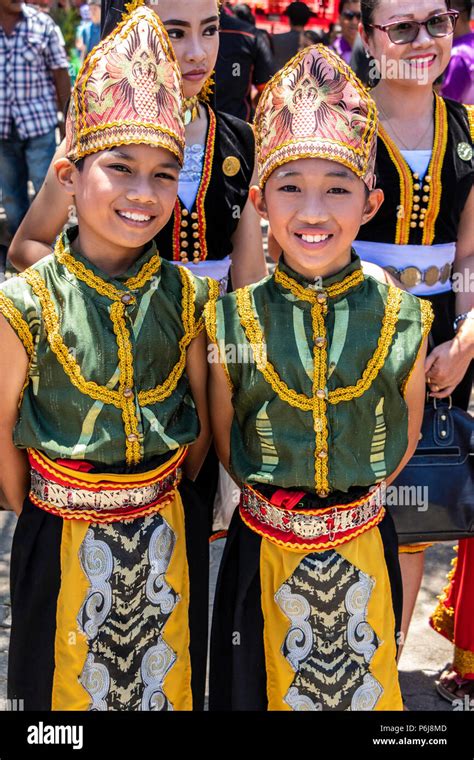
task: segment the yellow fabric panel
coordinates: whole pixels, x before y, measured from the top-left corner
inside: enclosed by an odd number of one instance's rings
[[[283,699],[295,676],[294,670],[280,651],[289,627],[289,620],[274,600],[274,595],[278,589],[295,570],[308,552],[287,551],[272,543],[266,539],[262,537],[260,557],[261,596],[264,621],[264,643],[267,677],[267,687],[268,711],[292,710]]]
[[[341,546],[337,550],[346,560],[376,581],[369,601],[368,608],[367,622],[373,629],[381,642],[380,646],[376,650],[370,663],[369,670],[382,686],[383,692],[376,705],[376,711],[384,711],[388,710],[403,711],[403,705],[398,676],[398,671],[396,663],[395,620],[393,609],[390,581],[384,558],[384,549],[379,530],[373,529],[365,533],[356,539]]]
[[[171,503],[163,509],[160,513],[172,529],[176,537],[176,542],[165,577],[166,581],[173,590],[179,594],[180,598],[164,627],[162,635],[165,641],[173,650],[177,657],[175,663],[165,677],[163,690],[175,710],[192,710],[191,675],[191,664],[189,650],[190,637],[189,624],[189,577],[186,550],[184,510],[180,494],[176,489],[175,497]]]
[[[383,692],[376,705],[376,710],[403,710],[396,663],[395,622],[392,604],[390,581],[384,559],[384,550],[379,531],[375,528],[337,548],[337,552],[353,565],[376,581],[368,605],[367,622],[373,629],[381,642],[370,663],[369,670],[382,686]],[[264,641],[267,676],[268,710],[291,710],[283,699],[295,676],[293,669],[282,653],[281,648],[289,628],[289,620],[274,600],[275,593],[293,573],[301,562],[310,552],[299,553],[286,550],[262,538],[260,561],[261,595],[264,620]]]
[[[52,710],[88,710],[90,703],[90,697],[79,681],[88,653],[87,637],[78,630],[77,617],[88,591],[89,582],[81,567],[79,556],[80,547],[90,526],[88,521],[64,521],[61,542],[61,586],[57,604],[55,648],[55,666],[52,695]]]

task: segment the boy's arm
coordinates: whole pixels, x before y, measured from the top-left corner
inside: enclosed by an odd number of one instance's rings
[[[184,473],[190,480],[195,480],[200,470],[208,451],[211,440],[211,435],[206,393],[208,369],[206,350],[206,341],[205,332],[201,331],[200,335],[191,342],[187,353],[186,370],[200,423],[200,433],[195,442],[191,445],[183,466]]]
[[[0,477],[0,492],[3,492],[7,505],[19,515],[29,488],[29,466],[26,452],[16,448],[13,442],[13,432],[18,416],[18,406],[20,397],[28,371],[28,357],[23,345],[5,318],[0,314]]]
[[[234,413],[231,391],[222,364],[218,361],[209,362],[209,372],[208,395],[211,426],[213,434],[215,448],[219,459],[223,466],[234,479],[234,475],[229,471],[230,453],[230,437],[231,429]],[[215,346],[211,342],[209,346]],[[216,350],[215,355],[219,355]]]
[[[8,256],[11,263],[18,271],[22,271],[49,254],[55,238],[61,231],[68,220],[68,210],[71,205],[71,198],[64,190],[57,179],[54,167],[55,160],[65,157],[65,140],[59,146],[48,169],[45,181],[33,201],[26,215],[22,221],[11,243]]]
[[[405,393],[405,400],[408,407],[408,446],[404,456],[397,468],[386,480],[386,486],[390,485],[396,478],[413,455],[417,447],[423,419],[425,400],[425,390],[426,379],[424,366],[427,350],[428,339],[426,337],[420,350],[412,373],[406,386]]]

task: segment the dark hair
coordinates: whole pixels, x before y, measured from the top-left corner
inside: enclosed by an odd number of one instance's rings
[[[339,3],[338,9],[339,15],[341,15],[343,11],[346,4],[350,2],[354,2],[356,0],[340,0]]]
[[[367,34],[369,34],[373,31],[369,25],[373,23],[373,16],[374,12],[379,5],[381,0],[361,0],[361,12],[362,16],[361,21]],[[446,6],[449,11],[451,8],[451,4],[450,0],[445,0]],[[472,0],[465,0],[470,3]]]
[[[312,15],[312,12],[305,2],[298,2],[292,2],[286,9],[285,13],[293,26],[305,26],[308,22]]]
[[[256,24],[255,18],[250,8],[247,4],[243,3],[241,4],[236,4],[233,8],[234,15],[243,21],[253,26],[257,25]]]
[[[304,34],[311,42],[311,44],[323,44],[328,45],[328,37],[322,30],[318,29],[319,30],[305,30]]]
[[[74,162],[73,161],[74,165],[79,172],[83,172],[82,171],[84,167],[85,157],[83,157],[81,158]]]
[[[469,20],[471,16],[472,10],[472,0],[456,0],[454,4],[455,9],[461,11],[459,12],[467,14],[467,19]]]

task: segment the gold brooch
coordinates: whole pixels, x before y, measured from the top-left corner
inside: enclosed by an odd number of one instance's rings
[[[224,174],[229,177],[233,177],[233,176],[237,175],[240,170],[241,166],[241,162],[237,157],[233,156],[228,156],[224,161],[222,166]]]

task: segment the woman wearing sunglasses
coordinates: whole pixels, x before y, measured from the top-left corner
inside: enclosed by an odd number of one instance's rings
[[[406,290],[431,301],[435,314],[432,336],[436,345],[425,362],[426,380],[432,397],[440,399],[451,395],[455,405],[467,409],[472,385],[472,360],[474,356],[474,295],[469,276],[474,268],[474,206],[472,141],[474,128],[473,108],[440,97],[433,92],[433,84],[449,63],[454,29],[458,13],[451,11],[447,0],[361,0],[362,20],[360,32],[372,65],[377,66],[380,80],[372,93],[378,107],[380,120],[376,170],[378,186],[384,190],[385,201],[375,218],[361,229],[356,247],[360,257],[382,266],[399,279]],[[454,613],[442,603],[431,621],[434,628],[455,642],[454,670],[443,675],[441,689],[448,698],[459,697],[458,686],[465,686],[464,679],[474,679],[474,542],[461,541],[456,583],[457,605],[453,593],[448,594]],[[422,578],[425,546],[401,547],[400,561],[404,585],[404,609],[401,632],[406,636]],[[464,563],[470,563],[470,588],[459,583]],[[471,606],[471,623],[466,626],[458,610]]]

